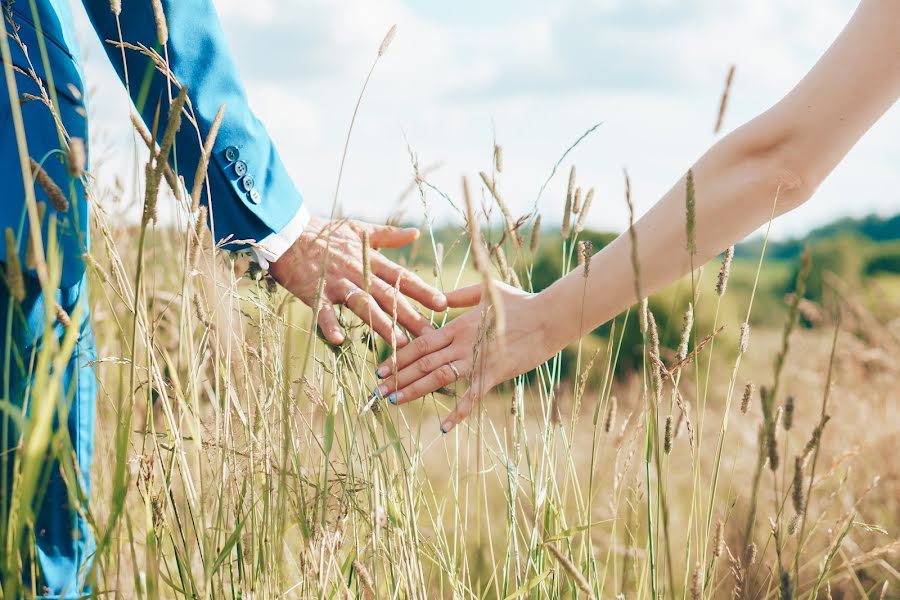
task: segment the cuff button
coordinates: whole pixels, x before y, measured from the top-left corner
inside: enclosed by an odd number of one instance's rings
[[[247,170],[247,166],[245,162],[239,160],[234,163],[234,168],[235,172],[238,177],[242,177],[246,174]]]
[[[228,146],[225,150],[225,156],[226,160],[230,162],[234,162],[238,160],[240,153],[237,147],[233,146]]]
[[[248,174],[241,179],[240,183],[245,192],[249,192],[253,190],[255,182],[252,176]]]
[[[261,200],[261,195],[257,189],[251,189],[249,193],[249,200],[254,204],[259,204]]]

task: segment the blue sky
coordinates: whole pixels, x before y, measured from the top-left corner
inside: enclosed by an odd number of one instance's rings
[[[412,176],[407,142],[423,165],[437,165],[429,179],[455,197],[462,173],[472,176],[489,167],[494,134],[504,148],[506,170],[499,185],[515,212],[530,209],[539,188],[563,150],[588,127],[601,120],[604,124],[571,155],[582,185],[598,189],[590,226],[621,229],[626,222],[621,171],[626,166],[632,176],[638,210],[643,213],[715,139],[712,130],[727,67],[735,62],[737,74],[725,126],[726,133],[770,106],[807,72],[849,18],[856,4],[853,0],[591,0],[547,1],[321,0],[215,0],[256,112],[266,123],[312,212],[329,213],[345,134],[359,88],[385,31],[396,22],[397,37],[375,71],[353,135],[340,201],[346,215],[382,222],[401,202],[407,219],[413,222],[459,220],[446,202],[433,195],[424,208],[415,196],[398,198]],[[895,106],[852,152],[806,205],[780,220],[773,231],[780,237],[796,234],[840,216],[900,212],[900,110]],[[127,139],[126,104],[106,93],[94,126],[113,138]],[[539,206],[546,221],[560,221],[565,174],[550,185]],[[115,81],[96,46],[88,61],[88,81],[111,90]]]

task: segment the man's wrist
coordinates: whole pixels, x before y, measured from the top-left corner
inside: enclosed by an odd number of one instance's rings
[[[270,234],[253,246],[253,253],[261,267],[268,268],[271,263],[275,262],[293,245],[303,232],[311,217],[305,206],[301,205],[289,222],[280,230]]]

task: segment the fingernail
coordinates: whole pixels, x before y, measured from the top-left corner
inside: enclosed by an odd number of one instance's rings
[[[397,393],[392,393],[388,396],[388,400],[393,404],[396,405],[399,397]]]
[[[375,374],[378,379],[382,379],[387,376],[387,375],[389,371],[387,366],[381,366],[376,370]]]
[[[447,433],[449,429],[449,425],[446,423],[442,423],[440,427],[440,428],[442,434],[446,434]]]
[[[383,398],[388,390],[386,385],[380,385],[373,389],[371,397],[378,397]]]
[[[434,302],[439,305],[442,305],[446,303],[446,297],[442,294],[435,294],[433,297]]]

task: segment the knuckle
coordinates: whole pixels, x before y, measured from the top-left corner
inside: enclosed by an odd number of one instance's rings
[[[425,374],[432,372],[436,366],[436,358],[432,355],[428,355],[421,358],[417,363],[419,372]]]
[[[447,365],[444,365],[437,370],[437,375],[441,385],[445,385],[453,382],[455,374],[451,368]]]
[[[432,343],[428,335],[424,337],[420,337],[415,340],[413,344],[414,348],[417,352],[426,353],[431,353]]]

